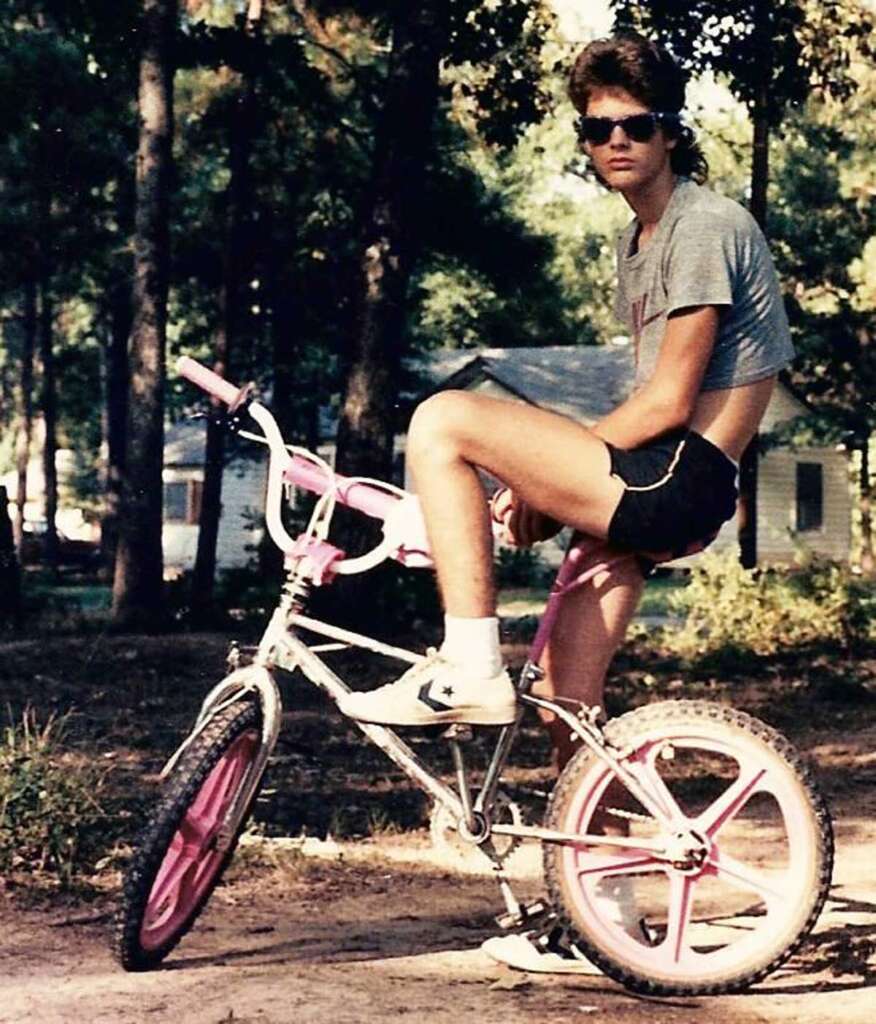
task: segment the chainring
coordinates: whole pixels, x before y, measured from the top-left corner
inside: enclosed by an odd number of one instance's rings
[[[479,846],[460,833],[457,819],[450,810],[443,805],[435,803],[430,816],[430,835],[433,847],[445,856],[461,861],[470,856],[470,852]],[[498,792],[494,802],[491,823],[521,825],[523,821],[521,810],[506,794]],[[513,854],[522,841],[520,837],[505,835],[491,835],[484,845],[489,844],[496,858],[504,865]]]

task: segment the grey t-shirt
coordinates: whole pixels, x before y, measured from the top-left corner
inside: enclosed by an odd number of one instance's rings
[[[775,269],[763,235],[752,216],[736,202],[720,196],[684,177],[679,179],[654,233],[646,247],[630,254],[639,226],[635,219],[618,238],[618,287],[613,310],[629,331],[635,348],[636,386],[645,383],[653,374],[669,314],[692,306],[711,305],[721,307],[718,335],[701,387],[702,391],[741,386],[775,374],[792,360],[794,351]]]

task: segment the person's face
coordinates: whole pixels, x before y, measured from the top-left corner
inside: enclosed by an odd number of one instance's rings
[[[599,174],[610,187],[624,193],[636,193],[664,176],[671,180],[670,153],[676,144],[674,139],[668,139],[659,125],[647,141],[633,141],[620,125],[615,125],[604,144],[586,140],[584,147]],[[586,113],[587,117],[618,119],[650,112],[647,106],[621,88],[594,90],[590,97]]]

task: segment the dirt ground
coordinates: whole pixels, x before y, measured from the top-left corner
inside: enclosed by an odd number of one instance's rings
[[[837,858],[830,900],[810,941],[784,969],[743,995],[704,999],[646,999],[632,995],[606,978],[526,975],[496,965],[478,949],[502,906],[492,880],[474,873],[472,865],[435,852],[420,825],[423,808],[394,774],[365,757],[355,733],[311,698],[286,693],[288,710],[272,794],[260,811],[267,832],[348,835],[339,843],[312,841],[312,855],[289,853],[289,843],[246,845],[194,930],[157,972],[125,975],[111,959],[107,939],[112,911],[112,877],[103,878],[104,892],[85,900],[60,899],[35,904],[10,887],[0,894],[0,1022],[184,1022],[188,1024],[318,1022],[369,1024],[400,1018],[455,1024],[464,1016],[484,1022],[581,1021],[590,1017],[621,1022],[760,1022],[871,1024],[876,1017],[876,786],[876,674],[873,661],[801,654],[795,661],[774,660],[758,679],[747,665],[717,674],[707,666],[685,671],[632,650],[620,659],[612,680],[616,699],[626,707],[654,696],[696,695],[731,701],[771,720],[814,757],[831,805],[837,834]],[[76,742],[116,763],[120,789],[150,789],[155,769],[214,672],[224,641],[216,637],[183,638],[150,646],[123,639],[4,644],[0,687],[12,705],[41,693],[52,707],[78,706]],[[547,781],[543,743],[535,728],[512,772],[513,782],[537,811],[538,794]],[[526,848],[520,853],[514,886],[521,897],[541,894],[539,858]]]

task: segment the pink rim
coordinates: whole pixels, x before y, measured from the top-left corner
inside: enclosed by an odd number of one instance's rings
[[[644,850],[600,851],[591,848],[565,847],[561,854],[561,870],[579,919],[587,922],[588,937],[610,957],[652,976],[689,982],[728,978],[777,955],[793,941],[801,924],[801,909],[812,905],[819,842],[808,802],[788,767],[753,737],[740,732],[730,737],[725,729],[691,724],[641,737],[635,754],[626,762],[649,793],[679,824],[679,829],[694,829],[708,840],[711,849],[701,871],[692,874],[679,871]],[[738,776],[717,798],[693,817],[686,817],[659,773],[658,760],[668,742],[675,748],[708,752],[736,762]],[[666,897],[659,937],[651,943],[617,920],[609,920],[600,892],[636,887],[662,879]],[[725,831],[755,795],[764,795],[774,803],[772,830],[781,834],[757,846],[757,865],[731,855]],[[594,763],[570,803],[562,830],[584,832],[613,777],[601,763]],[[695,915],[697,900],[712,885],[719,885],[751,905],[744,911]],[[725,937],[720,941],[702,939],[711,925]]]
[[[168,848],[149,895],[140,931],[140,944],[146,952],[158,949],[173,937],[177,930],[183,927],[214,879],[223,861],[224,852],[216,849],[216,837],[257,749],[259,735],[254,731],[247,731],[235,739],[214,767],[186,812]]]

